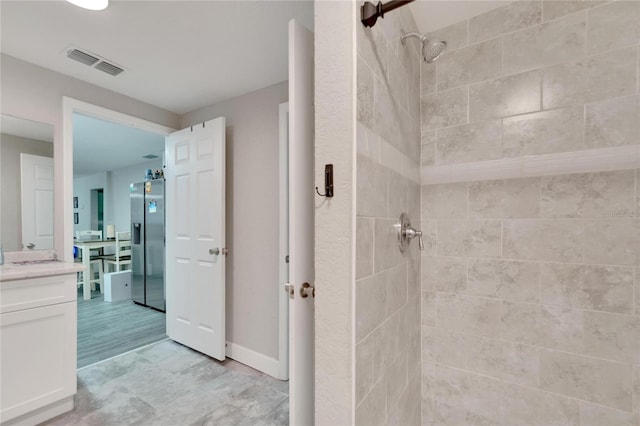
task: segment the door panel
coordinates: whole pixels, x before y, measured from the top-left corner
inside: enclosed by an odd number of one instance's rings
[[[290,281],[294,289],[294,296],[289,301],[290,353],[290,425],[312,425],[314,421],[314,297],[302,298],[300,292],[303,283],[314,284],[314,166],[313,51],[313,33],[292,20],[289,24],[289,224]]]
[[[221,117],[174,133],[166,137],[166,252],[167,334],[174,340],[220,360],[225,359],[225,190],[225,118]]]
[[[24,249],[53,249],[53,225],[54,199],[53,190],[54,186],[53,163],[52,158],[21,153],[20,157],[21,177],[21,198],[22,244]]]

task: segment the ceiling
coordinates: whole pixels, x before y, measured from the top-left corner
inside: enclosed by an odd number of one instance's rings
[[[112,1],[105,11],[88,11],[61,0],[37,1],[19,1],[1,0],[0,5],[1,52],[9,55],[137,99],[179,114],[184,113],[269,86],[287,80],[288,21],[293,17],[309,28],[313,28],[313,3],[309,1]],[[112,76],[65,57],[70,46],[95,54],[126,70],[120,75]]]
[[[424,33],[428,33],[481,14],[509,3],[513,2],[513,0],[500,0],[496,1],[478,0],[450,0],[446,1],[428,0],[417,0],[409,5],[420,32]]]
[[[148,154],[154,154],[161,158],[163,154],[165,141],[164,136],[135,128],[116,124],[80,114],[73,113],[73,167],[74,177],[78,177],[113,170],[146,162],[151,160],[142,157]],[[141,180],[143,177],[144,169],[141,173]]]
[[[313,28],[313,2],[304,0],[285,1],[275,0],[249,1],[113,1],[105,11],[87,11],[62,0],[32,1],[0,0],[0,30],[1,52],[15,57],[180,114],[235,97],[284,81],[288,78],[287,31],[288,21],[293,17],[309,28]],[[163,136],[76,114],[73,118],[74,128],[74,175],[79,176],[121,168],[148,161],[141,156],[152,154],[162,156],[164,141]],[[430,32],[506,4],[511,1],[443,1],[417,0],[409,5],[421,32]],[[123,73],[114,77],[67,58],[65,53],[73,46],[126,69]],[[20,124],[3,117],[1,125],[4,132],[13,127],[14,134],[40,139],[52,130],[30,126],[15,127]],[[24,134],[28,131],[37,131],[40,135]]]
[[[250,1],[189,1],[113,0],[105,11],[87,11],[62,0],[24,1],[1,0],[0,5],[0,26],[1,52],[180,114],[181,114],[287,80],[287,23],[293,17],[311,29],[313,25],[313,2],[302,0],[286,1],[272,0]],[[457,0],[443,1],[419,0],[409,5],[421,32],[430,32],[506,4],[511,1]],[[125,69],[121,75],[112,76],[65,57],[71,46],[86,51]]]

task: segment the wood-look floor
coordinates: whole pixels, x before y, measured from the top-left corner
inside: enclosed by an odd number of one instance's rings
[[[77,367],[81,368],[149,344],[166,338],[166,331],[165,314],[151,309],[134,304],[131,300],[109,303],[104,301],[99,291],[93,292],[91,300],[83,300],[81,290],[78,294]]]

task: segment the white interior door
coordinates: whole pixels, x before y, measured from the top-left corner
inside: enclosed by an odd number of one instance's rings
[[[225,360],[225,133],[225,117],[221,117],[174,133],[166,137],[166,315],[168,337],[176,341],[219,360]]]
[[[304,298],[301,291],[304,283],[314,285],[314,123],[313,92],[314,88],[313,33],[293,20],[289,24],[289,221],[289,249],[290,257],[289,272],[290,288],[293,292],[289,300],[290,354],[290,425],[312,425],[314,421],[314,302],[313,293]]]
[[[54,223],[53,219],[54,203],[54,164],[52,158],[20,153],[21,169],[21,203],[22,241],[23,249],[31,250],[53,249],[53,233]]]

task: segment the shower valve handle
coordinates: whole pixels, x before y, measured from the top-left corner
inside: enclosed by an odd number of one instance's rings
[[[406,238],[410,240],[414,238],[418,237],[419,244],[419,248],[420,250],[424,250],[424,245],[422,231],[417,230],[410,226],[408,226],[404,231]]]

